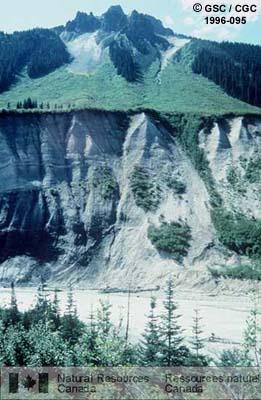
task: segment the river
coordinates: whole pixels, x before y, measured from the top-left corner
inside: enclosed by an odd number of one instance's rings
[[[208,352],[214,356],[223,348],[230,348],[238,345],[242,340],[245,323],[252,305],[248,297],[222,296],[208,296],[201,293],[196,293],[186,292],[177,294],[178,313],[181,315],[180,320],[180,324],[184,330],[184,334],[188,339],[191,335],[191,327],[193,322],[194,310],[198,308],[202,321],[201,320],[205,338],[208,339],[213,332],[217,338],[223,339],[213,343],[207,340],[206,344]],[[111,311],[111,317],[113,322],[117,325],[122,315],[125,325],[128,305],[128,295],[116,293],[105,294],[92,290],[74,290],[74,298],[79,316],[83,321],[87,322],[92,309],[95,310],[99,305],[100,300],[109,301],[112,306]],[[144,330],[149,309],[150,299],[150,294],[146,293],[135,294],[131,294],[130,301],[130,339],[134,341],[138,340]],[[26,310],[35,304],[37,292],[36,288],[16,288],[16,295],[19,308],[22,311]],[[8,305],[10,301],[10,289],[4,288],[0,288],[0,302],[1,306]],[[65,311],[67,299],[67,294],[66,290],[61,290],[58,294],[61,312]],[[157,300],[157,313],[160,314],[163,309],[163,296],[159,293],[155,293]],[[51,299],[54,294],[51,290],[48,294]]]

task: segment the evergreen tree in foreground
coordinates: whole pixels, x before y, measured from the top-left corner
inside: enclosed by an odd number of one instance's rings
[[[167,285],[165,293],[166,297],[164,303],[163,301],[165,311],[161,317],[160,336],[161,334],[161,366],[180,366],[185,364],[189,356],[189,350],[183,344],[184,339],[182,334],[182,330],[178,322],[180,316],[177,312],[177,306],[174,300],[174,283],[172,278],[170,277],[167,282]]]
[[[67,303],[65,315],[61,318],[61,332],[63,339],[65,339],[71,345],[75,345],[78,341],[82,334],[83,327],[83,323],[79,320],[77,313],[77,310],[74,302],[72,286],[70,286],[69,289],[67,299]]]
[[[199,310],[195,309],[195,311],[194,309],[195,315],[193,319],[193,323],[192,330],[193,334],[191,342],[191,345],[193,352],[190,357],[189,365],[194,366],[206,366],[208,365],[208,361],[207,357],[202,354],[202,352],[205,346],[204,345],[204,338],[202,337],[203,331],[201,327],[202,319],[199,314]]]
[[[120,331],[120,327],[115,327],[111,320],[111,309],[112,305],[108,302],[100,301],[100,307],[97,314],[97,332],[98,334],[96,342],[96,359],[97,365],[103,366],[107,366],[134,365],[136,356],[134,347],[126,341],[126,335]]]
[[[11,286],[11,294],[10,309],[10,313],[9,317],[10,321],[13,325],[18,323],[20,320],[20,314],[18,309],[16,296],[14,283],[12,281]]]
[[[54,331],[59,329],[61,324],[60,309],[59,301],[58,296],[58,291],[59,290],[55,289],[54,296],[54,298],[50,305],[49,318]]]
[[[261,363],[261,334],[260,317],[258,313],[257,304],[257,299],[254,299],[252,309],[250,310],[250,314],[246,321],[246,327],[244,333],[244,339],[243,350],[244,358],[248,366],[253,365],[260,367]]]
[[[96,322],[94,313],[92,308],[91,311],[89,318],[89,322],[87,325],[84,333],[79,344],[79,351],[81,359],[81,361],[80,359],[82,365],[88,365],[92,366],[97,364],[97,347],[98,339],[97,320]]]
[[[100,300],[100,308],[98,309],[97,316],[97,327],[99,334],[105,338],[108,336],[113,326],[112,322],[111,321],[111,305],[109,302],[105,302]]]
[[[235,366],[242,367],[260,367],[261,363],[261,333],[260,316],[258,310],[258,305],[260,301],[259,295],[257,293],[257,297],[252,299],[253,304],[248,317],[246,321],[246,326],[244,332],[244,340],[242,344],[241,348],[236,348],[225,350],[221,353],[220,360],[220,365],[224,366],[235,367]]]
[[[0,321],[2,321],[3,328],[5,329],[9,326],[17,325],[21,321],[22,313],[20,313],[18,309],[16,296],[14,284],[12,281],[11,286],[11,296],[10,303],[9,307],[5,308],[0,308]]]
[[[199,315],[199,310],[195,309],[195,316],[193,319],[193,328],[192,326],[193,334],[193,338],[191,342],[193,350],[195,351],[197,358],[199,357],[200,353],[200,352],[204,347],[204,341],[201,336],[203,332],[200,326],[202,319]]]
[[[49,298],[48,292],[47,294],[46,290],[46,286],[44,282],[42,282],[38,288],[37,295],[36,313],[38,314],[38,320],[42,320],[46,323],[49,318],[50,310],[51,308]]]
[[[150,312],[148,316],[148,321],[143,335],[143,339],[140,348],[141,357],[143,365],[154,366],[158,366],[160,362],[160,340],[159,323],[157,315],[155,315],[156,307],[156,298],[152,296],[150,303]]]

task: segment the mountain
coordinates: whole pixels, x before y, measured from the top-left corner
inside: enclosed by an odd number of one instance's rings
[[[205,113],[240,112],[258,112],[247,105],[261,107],[261,47],[237,43],[219,43],[196,39],[177,34],[162,25],[161,21],[151,16],[134,11],[127,17],[120,6],[113,6],[101,16],[78,12],[75,19],[51,30],[45,29],[36,29],[25,32],[16,32],[12,35],[0,34],[0,55],[2,62],[0,68],[0,107],[6,108],[8,104],[14,109],[17,103],[31,97],[39,103],[48,102],[52,108],[58,108],[72,106],[84,108],[88,107],[105,108],[109,110],[125,110],[141,107],[155,109],[167,112],[184,112],[197,111]],[[191,92],[196,103],[191,103]]]
[[[231,278],[260,280],[261,257],[260,168],[261,127],[260,100],[260,46],[203,41],[179,35],[164,27],[158,19],[133,11],[128,17],[119,6],[114,6],[101,16],[79,12],[73,20],[51,30],[39,29],[0,36],[0,55],[3,62],[0,67],[0,214],[0,283],[15,281],[20,285],[37,284],[41,279],[53,284],[75,283],[87,287],[148,288],[160,286],[170,272],[176,276],[176,284],[213,290]]]

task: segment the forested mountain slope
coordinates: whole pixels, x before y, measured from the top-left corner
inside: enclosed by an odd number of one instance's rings
[[[218,43],[202,40],[193,39],[177,56],[175,62],[183,61],[183,65],[190,64],[193,72],[197,74],[201,74],[223,88],[228,94],[243,101],[261,107],[261,46],[239,43],[232,43],[228,42]]]
[[[208,113],[237,112],[258,112],[245,103],[260,107],[261,47],[237,43],[218,43],[190,38],[173,33],[171,29],[164,27],[160,21],[153,17],[133,11],[130,15],[126,16],[120,6],[114,6],[101,16],[79,12],[73,20],[52,30],[36,29],[26,32],[16,32],[12,35],[0,34],[0,93],[0,107],[5,108],[14,108],[29,97],[43,108],[79,108],[94,107],[110,109],[150,108],[168,112],[185,112],[196,111]]]
[[[30,31],[20,32],[16,32],[13,34],[8,34],[0,33],[0,91],[2,92],[9,89],[11,84],[15,83],[16,80],[25,67],[29,77],[33,79],[47,74],[64,64],[70,62],[70,57],[65,45],[55,33],[47,29],[34,29]]]

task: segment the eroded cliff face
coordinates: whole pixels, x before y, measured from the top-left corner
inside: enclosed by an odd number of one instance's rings
[[[204,183],[172,133],[151,116],[143,113],[130,116],[125,114],[89,111],[55,114],[1,115],[0,120],[0,281],[5,282],[13,280],[21,284],[36,283],[43,277],[54,284],[71,282],[88,287],[154,287],[161,284],[169,272],[176,274],[178,280],[195,279],[199,282],[206,273],[208,266],[237,262],[239,257],[227,250],[218,242],[211,219],[209,194]],[[242,196],[232,188],[227,179],[229,168],[236,167],[240,173],[242,159],[255,158],[260,150],[261,120],[253,117],[249,119],[240,117],[217,123],[211,131],[202,130],[199,135],[199,145],[204,149],[218,189],[228,207],[236,206],[251,215],[258,216],[258,191],[256,185],[247,184],[246,192]],[[168,222],[181,220],[190,226],[192,239],[188,255],[179,263],[171,255],[158,252],[147,237],[148,225],[158,225],[163,220]],[[137,166],[147,173],[157,200],[157,207],[149,212],[137,205],[131,185],[131,177]],[[169,179],[181,181],[187,189],[180,195],[169,188]]]

